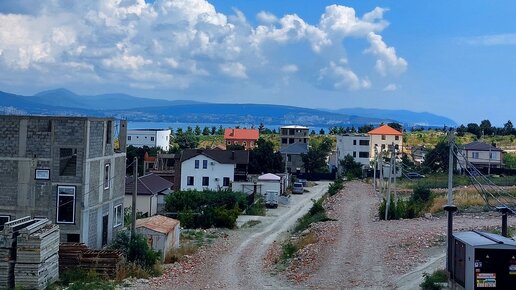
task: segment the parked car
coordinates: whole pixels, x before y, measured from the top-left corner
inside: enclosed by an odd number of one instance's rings
[[[278,206],[279,192],[277,191],[271,190],[267,190],[264,195],[265,202],[265,206],[269,208],[277,208]]]
[[[292,192],[294,194],[303,194],[304,190],[303,184],[300,182],[295,182],[293,183]]]
[[[407,172],[407,177],[411,179],[425,178],[425,175],[420,174],[416,172],[409,172],[408,174]]]

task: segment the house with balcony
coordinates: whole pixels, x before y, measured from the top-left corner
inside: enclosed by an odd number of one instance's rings
[[[170,147],[170,141],[171,129],[132,129],[127,131],[127,146],[131,145],[135,147],[144,147],[144,146],[161,148],[164,151],[168,151]]]
[[[60,227],[60,242],[81,242],[92,248],[105,247],[123,226],[123,207],[125,187],[126,155],[125,151],[126,129],[126,121],[117,121],[111,118],[40,116],[5,116],[0,116],[0,221],[3,222],[27,216],[47,218]],[[115,148],[114,138],[115,126],[119,127],[120,149]]]
[[[504,151],[494,145],[476,141],[468,144],[465,144],[458,155],[458,162],[457,169],[467,168],[471,165],[478,169],[498,168],[502,168],[504,164],[503,163]]]
[[[192,149],[184,149],[181,155],[180,164],[180,183],[179,188],[182,190],[221,190],[231,188],[232,181],[243,181],[247,180],[249,157],[249,151],[243,150],[237,150],[233,151],[213,149],[212,150]]]
[[[250,129],[230,128],[226,128],[224,132],[224,139],[226,146],[234,145],[238,145],[243,146],[245,150],[251,150],[255,148],[257,141],[259,137],[259,131],[256,129]]]

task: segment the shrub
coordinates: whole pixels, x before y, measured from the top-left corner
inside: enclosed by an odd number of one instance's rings
[[[67,271],[60,275],[60,280],[59,284],[66,286],[66,289],[75,290],[111,290],[116,288],[114,282],[103,280],[96,272],[92,271],[87,271],[80,269],[79,270]]]
[[[430,189],[423,187],[417,186],[413,191],[412,199],[416,202],[421,202],[425,203],[431,200],[431,193]]]
[[[281,257],[284,261],[293,257],[297,251],[297,247],[293,244],[289,242],[285,244],[283,244],[282,249],[282,253]]]
[[[332,196],[336,194],[342,189],[344,188],[344,182],[342,178],[338,178],[332,184],[331,182],[328,189],[328,193],[331,197]]]
[[[442,286],[437,283],[444,283],[448,281],[448,273],[444,270],[436,270],[433,274],[423,273],[424,280],[423,281],[419,286],[420,286],[422,290],[439,290],[443,288]]]
[[[136,264],[147,270],[151,270],[155,264],[159,261],[160,257],[159,253],[150,248],[145,237],[137,233],[132,240],[130,237],[130,233],[127,231],[120,231],[112,242],[110,248],[122,251],[128,262],[131,262]]]
[[[236,223],[236,220],[240,211],[238,208],[239,207],[232,209],[229,210],[223,207],[218,207],[214,209],[213,216],[213,223],[216,227],[220,227],[229,228],[231,229],[235,227]]]
[[[309,212],[302,217],[298,220],[296,225],[294,228],[294,232],[300,232],[306,229],[313,223],[322,222],[330,220],[327,216],[324,208],[322,205],[323,200],[321,199],[317,201],[314,201],[314,204],[309,211]]]
[[[247,209],[245,213],[246,215],[250,215],[265,216],[266,214],[266,209],[265,204],[263,200],[263,198],[258,198],[258,200],[249,207]]]
[[[395,202],[391,195],[389,207],[388,219],[408,219],[415,218],[421,215],[432,203],[432,198],[431,191],[426,188],[416,188],[414,192],[410,199],[406,201],[400,198]],[[386,201],[384,198],[379,207],[378,211],[379,215],[379,219],[385,219]]]

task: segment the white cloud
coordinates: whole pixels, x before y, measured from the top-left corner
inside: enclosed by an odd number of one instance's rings
[[[247,78],[246,69],[246,68],[243,64],[239,63],[224,63],[226,64],[221,64],[220,67],[221,71],[226,75],[231,77],[243,79]]]
[[[371,82],[367,78],[361,79],[351,70],[347,68],[334,63],[335,62],[330,62],[329,66],[326,67],[320,70],[319,76],[319,80],[324,81],[328,81],[332,84],[334,89],[345,89],[345,88],[353,90],[366,89],[371,87]]]
[[[244,13],[234,8],[231,16],[219,12],[206,0],[157,0],[151,3],[143,0],[37,1],[33,6],[29,0],[8,0],[7,4],[0,3],[0,74],[7,75],[16,72],[23,79],[32,80],[41,79],[51,83],[64,82],[63,74],[68,76],[70,83],[82,83],[82,77],[90,81],[90,86],[103,86],[109,91],[114,83],[124,87],[130,79],[132,87],[192,90],[204,83],[212,84],[224,78],[224,84],[246,79],[258,86],[267,86],[284,75],[318,86],[322,78],[332,84],[327,86],[336,89],[363,89],[372,86],[367,78],[360,78],[351,68],[360,65],[360,61],[346,56],[345,41],[348,36],[371,44],[364,57],[376,57],[376,70],[386,77],[406,71],[407,62],[382,40],[381,33],[389,24],[384,19],[385,9],[379,7],[361,16],[357,16],[354,8],[338,5],[327,6],[318,23],[310,24],[296,14],[278,16],[266,11],[259,12],[256,17],[262,24],[254,26],[248,22]],[[319,76],[298,73],[300,67],[307,71],[320,72]],[[296,59],[296,50],[311,54]]]
[[[378,57],[375,68],[381,75],[385,76],[390,71],[397,73],[403,73],[406,69],[408,64],[407,64],[406,60],[396,55],[395,47],[388,47],[385,43],[380,35],[370,32],[367,37],[371,45],[365,52],[373,54]]]
[[[273,14],[269,12],[264,11],[260,11],[257,15],[257,19],[262,23],[267,24],[272,24],[278,21],[278,18]]]
[[[395,91],[399,88],[398,87],[396,84],[392,83],[390,84],[389,84],[382,90],[387,91]]]
[[[285,73],[294,73],[298,71],[299,69],[297,65],[293,64],[288,64],[290,65],[285,65],[282,67],[282,71]]]
[[[495,46],[498,45],[516,45],[516,34],[512,33],[514,34],[502,34],[486,35],[474,37],[460,39],[460,42],[464,42],[471,45]]]

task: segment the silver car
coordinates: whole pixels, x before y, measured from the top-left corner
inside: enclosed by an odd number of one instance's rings
[[[292,192],[294,194],[303,194],[304,190],[303,184],[300,182],[295,182],[293,183]]]

